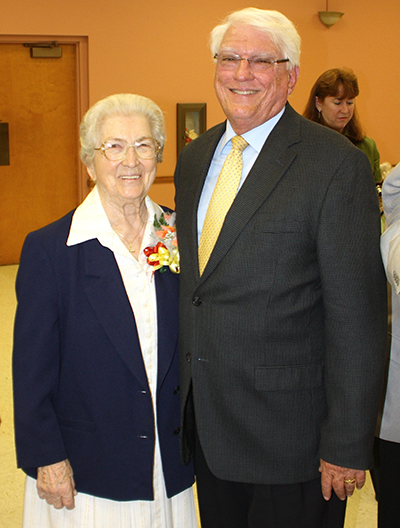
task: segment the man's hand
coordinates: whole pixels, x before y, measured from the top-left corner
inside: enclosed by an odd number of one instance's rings
[[[357,470],[334,465],[324,461],[321,458],[319,471],[321,472],[321,483],[322,493],[325,500],[329,500],[331,498],[332,488],[340,500],[344,500],[352,495],[356,487],[361,490],[365,482],[366,475],[364,470]]]
[[[65,506],[69,511],[75,507],[74,496],[77,495],[75,488],[72,469],[68,460],[66,460],[55,464],[38,468],[37,477],[37,488],[38,494],[41,499],[45,499],[48,504],[52,505],[57,509],[61,509]]]

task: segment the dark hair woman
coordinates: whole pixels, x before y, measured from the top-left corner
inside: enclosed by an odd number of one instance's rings
[[[351,69],[344,69],[334,68],[326,71],[318,78],[311,90],[309,98],[303,115],[307,118],[344,134],[350,141],[367,155],[371,165],[375,182],[381,182],[382,178],[380,167],[380,156],[375,141],[364,134],[360,123],[355,105],[355,99],[359,94],[359,89],[357,77]]]

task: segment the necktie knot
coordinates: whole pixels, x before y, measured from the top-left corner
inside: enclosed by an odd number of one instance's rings
[[[242,136],[236,135],[238,136],[234,136],[231,141],[232,143],[232,149],[238,150],[242,152],[248,145],[248,143]]]

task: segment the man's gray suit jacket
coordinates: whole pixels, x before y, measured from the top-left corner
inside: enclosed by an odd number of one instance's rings
[[[218,478],[234,481],[267,484],[283,484],[307,481],[317,477],[320,458],[337,465],[361,469],[369,467],[383,373],[386,342],[386,284],[379,248],[380,216],[374,182],[367,157],[340,134],[304,119],[287,104],[284,114],[269,136],[227,215],[219,237],[203,275],[199,277],[197,254],[197,209],[203,186],[215,149],[225,129],[225,123],[214,127],[184,148],[178,161],[175,177],[178,238],[181,256],[180,295],[180,366],[182,409],[181,448],[185,464],[193,456],[195,423],[208,466]]]

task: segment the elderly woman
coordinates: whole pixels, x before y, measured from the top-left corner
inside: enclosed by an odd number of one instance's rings
[[[109,96],[95,104],[84,117],[81,126],[81,157],[95,186],[81,205],[61,219],[29,235],[24,245],[16,284],[18,303],[15,323],[14,360],[15,429],[18,464],[27,474],[24,509],[24,527],[135,528],[195,528],[196,524],[192,490],[193,477],[192,468],[181,465],[179,451],[179,396],[177,343],[178,267],[174,218],[146,196],[156,176],[157,163],[161,161],[165,138],[164,120],[161,110],[147,98],[130,94]]]
[[[346,136],[352,143],[366,154],[370,162],[375,182],[378,183],[382,181],[382,176],[380,168],[380,157],[375,141],[364,135],[360,124],[355,106],[355,98],[359,95],[359,90],[357,78],[351,69],[342,69],[334,68],[326,71],[318,78],[311,90],[309,98],[303,115],[307,118],[333,129]]]

